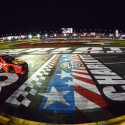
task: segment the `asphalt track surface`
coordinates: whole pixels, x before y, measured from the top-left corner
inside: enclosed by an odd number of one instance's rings
[[[76,53],[61,54],[57,53],[43,54],[34,54],[30,50],[26,50],[32,54],[26,53],[18,54],[20,53],[15,54],[11,52],[16,58],[23,59],[29,64],[29,72],[22,75],[12,74],[1,72],[0,75],[0,113],[9,115],[29,120],[47,123],[63,123],[70,124],[87,123],[105,120],[113,118],[120,116],[125,115],[125,107],[124,109],[125,101],[125,54],[117,52],[119,50],[116,50],[110,54],[108,53],[100,53],[102,54],[94,53],[85,54],[80,53]]]

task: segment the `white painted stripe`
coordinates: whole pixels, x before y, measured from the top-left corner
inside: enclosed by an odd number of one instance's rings
[[[72,50],[67,50],[71,48],[70,47],[68,48],[60,48],[53,50],[53,52],[57,52],[68,51],[66,50],[70,51]]]
[[[32,48],[34,49],[28,49],[22,52],[29,53],[30,53],[34,51],[38,51],[38,49],[36,48]]]
[[[92,46],[91,51],[102,51],[104,49],[101,47],[93,47]],[[94,43],[95,43],[95,42],[94,41]],[[97,43],[98,45],[98,42]],[[91,43],[90,42],[90,44],[91,44]]]
[[[41,88],[42,84],[41,82],[37,82],[36,84],[39,88],[40,86]]]
[[[72,75],[82,77],[83,78],[92,79],[89,75],[85,75],[77,73],[74,73],[73,71]]]
[[[98,63],[100,61],[96,60],[92,59],[93,60],[88,59],[90,60],[83,59],[84,62],[87,63],[91,63],[89,62],[94,63]]]
[[[80,51],[73,51],[75,52],[71,52],[74,53],[84,53]]]
[[[124,64],[125,62],[113,62],[111,63],[102,63],[105,64]]]
[[[60,52],[50,52],[53,54],[58,54],[62,52]]]
[[[117,58],[117,56],[107,56],[105,57],[93,57],[96,58]]]
[[[111,47],[109,48],[113,51],[119,51],[122,50],[118,47]]]
[[[50,72],[51,70],[52,69],[47,69],[45,70]]]
[[[97,85],[94,85],[90,83],[85,82],[77,79],[73,79],[73,83],[76,85],[78,85],[82,87],[95,93],[101,95],[99,91],[96,86]]]
[[[27,107],[28,107],[31,102],[31,101],[26,98],[20,103],[22,104]]]
[[[30,89],[32,90],[29,92],[31,95],[34,95],[38,92],[34,89]]]
[[[108,78],[104,80],[97,80],[100,85],[116,85],[125,84],[125,80],[116,80],[118,79],[114,80]],[[104,76],[103,75],[103,77],[104,77]],[[111,77],[111,76],[110,75],[110,77]]]
[[[47,78],[45,76],[41,76],[40,78],[41,80],[45,80]]]
[[[89,100],[82,96],[76,92],[74,92],[75,102],[76,107],[80,110],[87,110],[89,109],[102,108],[98,105],[97,105]]]
[[[8,103],[9,103],[13,104],[17,106],[21,104],[17,99],[11,96],[12,97],[10,97],[5,101]]]
[[[107,51],[107,53],[123,53],[123,51]]]
[[[51,58],[40,68],[25,82],[28,83],[29,83],[35,79],[33,78],[37,78],[36,77],[41,71],[45,71],[44,67],[45,69],[46,65],[47,67],[48,65],[50,62],[50,61],[54,59],[57,55],[55,55]],[[52,68],[52,66],[49,66],[49,68]],[[41,76],[42,76],[42,75],[41,74]]]
[[[49,75],[49,72],[45,72],[42,74],[46,75]]]
[[[104,51],[90,51],[90,53],[104,53]]]
[[[117,48],[115,47],[103,47],[106,48]],[[125,48],[125,47],[116,47],[119,48]]]

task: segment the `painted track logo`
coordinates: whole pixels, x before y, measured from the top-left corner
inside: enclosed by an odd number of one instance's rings
[[[60,64],[60,67],[70,69],[68,68],[76,69],[80,67],[82,65],[78,62],[64,62]]]

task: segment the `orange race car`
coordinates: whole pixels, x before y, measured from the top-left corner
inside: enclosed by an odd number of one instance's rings
[[[27,70],[28,72],[28,64],[24,61],[19,59],[15,59],[14,57],[7,55],[0,55],[0,69],[5,71],[6,72],[13,73],[17,73],[22,74],[26,72]]]

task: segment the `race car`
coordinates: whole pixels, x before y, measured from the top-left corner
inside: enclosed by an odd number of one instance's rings
[[[24,72],[28,71],[28,64],[24,61],[19,59],[15,59],[14,57],[7,55],[0,55],[0,69],[5,71],[5,72],[21,74],[26,73]]]

